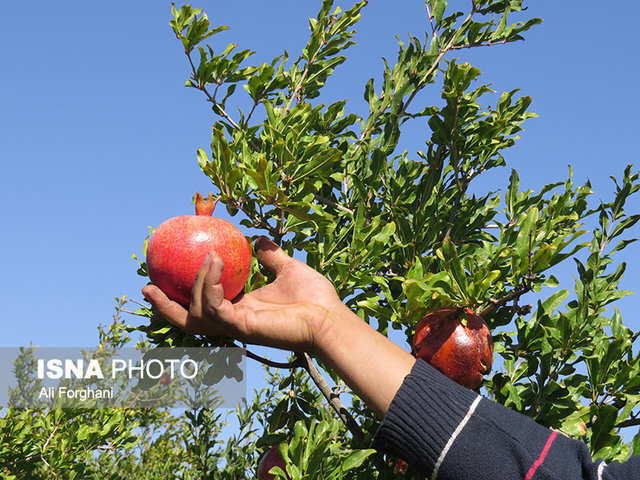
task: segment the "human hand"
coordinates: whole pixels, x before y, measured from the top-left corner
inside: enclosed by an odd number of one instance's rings
[[[230,301],[224,299],[220,282],[223,268],[223,261],[217,254],[210,254],[197,274],[188,311],[179,304],[170,300],[159,288],[153,285],[145,286],[142,291],[155,310],[173,324],[191,334],[220,335],[232,337],[241,341],[296,351],[303,351],[318,357],[350,385],[361,398],[382,417],[406,375],[410,372],[415,360],[412,355],[382,335],[348,309],[340,300],[330,281],[304,263],[290,257],[270,240],[262,237],[255,242],[255,252],[259,261],[276,275],[276,279],[270,284]],[[361,352],[376,353],[363,356]]]
[[[255,244],[255,252],[259,262],[275,274],[276,278],[272,283],[230,301],[223,298],[224,291],[220,282],[224,265],[221,257],[213,252],[208,255],[195,280],[189,310],[171,300],[155,285],[146,285],[141,292],[156,311],[170,322],[188,333],[215,336],[228,336],[246,343],[252,343],[299,351],[316,352],[318,334],[324,329],[328,314],[337,308],[345,308],[330,281],[307,265],[289,256],[275,244],[265,237],[260,237]]]

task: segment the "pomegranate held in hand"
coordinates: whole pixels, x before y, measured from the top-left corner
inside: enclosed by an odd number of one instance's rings
[[[266,452],[260,461],[258,467],[258,480],[272,480],[276,478],[275,474],[268,473],[273,467],[278,466],[287,474],[285,462],[284,460],[278,451],[278,446],[274,446]],[[288,474],[286,478],[289,478]]]
[[[413,340],[413,351],[415,356],[426,361],[449,378],[468,388],[475,388],[481,384],[483,375],[490,372],[493,356],[493,344],[490,332],[483,318],[468,308],[442,308],[424,316],[418,324]]]
[[[174,217],[161,224],[151,236],[147,249],[147,266],[151,282],[161,289],[168,297],[186,307],[190,304],[191,290],[197,273],[210,251],[215,251],[225,262],[221,281],[224,291],[224,297],[229,300],[234,298],[242,291],[250,273],[252,257],[251,247],[245,237],[235,226],[223,219],[212,217],[214,205],[211,193],[206,202],[198,192],[196,196],[196,215]]]

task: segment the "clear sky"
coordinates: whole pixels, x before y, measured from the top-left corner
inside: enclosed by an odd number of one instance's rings
[[[200,93],[183,87],[188,71],[187,59],[169,27],[170,3],[156,0],[92,2],[74,0],[55,2],[41,0],[3,3],[0,39],[0,208],[2,223],[0,230],[0,318],[3,324],[0,345],[95,346],[98,324],[109,324],[115,306],[114,297],[126,295],[139,301],[145,280],[137,276],[133,252],[139,255],[149,226],[156,226],[171,216],[193,213],[190,198],[196,191],[209,192],[211,183],[197,167],[196,148],[207,147],[214,116]],[[541,116],[526,123],[521,142],[507,154],[510,165],[520,171],[521,184],[538,190],[542,184],[566,179],[569,164],[573,165],[576,183],[591,179],[598,196],[609,200],[612,187],[609,175],[620,176],[626,163],[638,163],[637,144],[639,117],[637,32],[640,4],[634,1],[600,2],[536,0],[526,15],[543,17],[544,23],[528,33],[526,42],[474,50],[464,55],[483,72],[482,83],[493,83],[498,93],[516,88],[533,97],[532,109]],[[201,1],[192,5],[206,9],[213,24],[228,24],[232,29],[212,38],[219,49],[233,42],[257,52],[252,62],[268,61],[286,49],[294,59],[307,38],[307,18],[315,15],[320,1]],[[374,1],[365,9],[350,59],[327,84],[325,102],[346,98],[361,112],[363,86],[370,76],[380,79],[381,57],[395,58],[397,33],[404,40],[409,32],[420,36],[427,24],[423,1]],[[624,287],[633,290],[640,280],[637,246],[624,251],[630,265]],[[636,296],[621,302],[626,323],[638,328]],[[509,170],[504,169],[477,188],[504,189]],[[423,148],[425,131],[412,133],[402,147],[412,152]],[[628,209],[639,212],[640,204],[636,199]]]

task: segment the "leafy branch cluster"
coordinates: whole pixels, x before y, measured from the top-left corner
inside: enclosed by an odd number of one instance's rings
[[[497,345],[504,360],[504,372],[494,375],[491,389],[498,400],[533,417],[539,422],[585,440],[589,443],[593,455],[600,458],[623,460],[632,452],[638,453],[640,436],[636,435],[630,445],[622,443],[621,428],[639,424],[640,358],[634,351],[634,343],[639,336],[623,324],[621,313],[616,307],[609,313],[608,306],[632,292],[618,288],[626,267],[625,261],[618,264],[613,272],[608,269],[614,264],[613,254],[622,250],[635,240],[620,238],[640,220],[640,214],[625,215],[624,207],[629,197],[640,189],[639,176],[628,167],[624,173],[622,186],[616,184],[615,200],[601,204],[590,212],[598,215],[598,226],[594,229],[586,262],[576,259],[575,296],[565,303],[570,291],[559,290],[543,301],[538,301],[537,308],[530,319],[516,318],[517,333],[501,333]]]
[[[325,105],[317,101],[327,80],[344,61],[367,1],[358,2],[345,11],[324,0],[317,17],[309,21],[310,40],[292,63],[286,52],[270,61],[247,66],[254,53],[231,44],[219,50],[203,42],[228,27],[211,27],[206,13],[187,5],[172,9],[171,27],[183,46],[192,72],[186,85],[203,93],[216,116],[209,152],[198,148],[198,165],[211,180],[231,215],[241,214],[240,224],[269,235],[290,253],[300,252],[309,264],[330,278],[344,301],[366,321],[374,320],[378,329],[387,335],[389,327],[403,330],[409,340],[421,315],[438,307],[453,304],[470,306],[483,315],[495,334],[496,350],[505,364],[484,386],[494,398],[552,427],[588,441],[594,454],[607,459],[623,458],[640,440],[624,445],[619,428],[636,423],[638,399],[635,384],[637,362],[632,350],[636,335],[623,326],[619,314],[604,317],[605,307],[625,294],[617,288],[625,264],[608,274],[613,255],[632,240],[622,240],[612,249],[609,245],[637,222],[637,216],[624,213],[625,200],[638,189],[638,177],[628,169],[612,203],[590,207],[591,184],[574,185],[571,172],[566,181],[546,185],[537,193],[520,187],[520,176],[513,169],[506,189],[473,194],[472,185],[477,177],[506,164],[505,151],[514,145],[525,121],[536,115],[528,111],[532,100],[514,90],[495,96],[488,84],[479,84],[480,70],[447,56],[459,50],[516,42],[541,19],[512,20],[525,14],[524,1],[473,0],[468,11],[452,11],[445,0],[427,0],[427,30],[424,39],[412,36],[400,42],[394,64],[385,59],[380,82],[371,77],[364,86],[365,116],[350,113],[346,100]],[[560,286],[553,269],[588,249],[588,261],[579,264],[574,300],[562,289],[533,305],[523,304],[526,294]],[[210,344],[221,340],[189,337],[155,317],[142,329],[155,345]],[[407,122],[418,122],[425,127],[425,149],[414,153],[403,150],[402,133]],[[248,289],[257,288],[269,279],[255,261]],[[438,105],[424,104],[426,87],[437,87],[442,94]],[[587,224],[597,215],[600,223],[589,242]],[[491,97],[496,106],[483,107]]]

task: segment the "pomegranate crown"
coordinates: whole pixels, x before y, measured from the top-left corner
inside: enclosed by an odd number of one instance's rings
[[[195,196],[196,198],[195,205],[196,215],[201,216],[212,216],[213,212],[218,201],[219,197],[214,201],[211,191],[205,200],[199,192]]]

